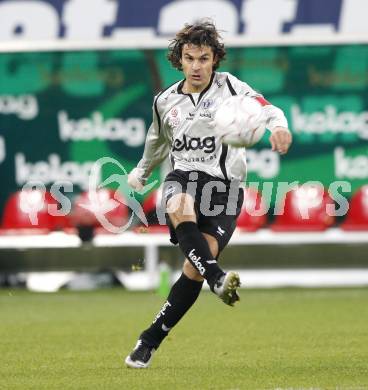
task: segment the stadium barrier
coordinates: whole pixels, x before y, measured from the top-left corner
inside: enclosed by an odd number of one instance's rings
[[[368,260],[366,255],[368,244],[368,232],[345,232],[339,229],[330,229],[324,232],[282,233],[275,233],[267,229],[261,229],[253,233],[236,232],[222,255],[221,263],[227,268],[238,269],[245,282],[243,287],[310,286],[368,285]],[[178,248],[171,245],[167,234],[150,234],[127,232],[120,234],[100,234],[94,237],[92,243],[83,244],[78,236],[59,232],[55,232],[46,235],[0,236],[0,273],[28,272],[30,277],[36,272],[41,272],[47,278],[47,271],[97,272],[103,270],[112,270],[126,288],[133,289],[151,289],[157,287],[159,280],[159,262],[163,261],[171,265],[174,270],[179,268],[183,257]]]

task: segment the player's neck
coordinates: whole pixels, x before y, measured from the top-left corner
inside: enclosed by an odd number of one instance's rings
[[[198,87],[192,85],[187,82],[187,80],[186,79],[183,85],[182,91],[187,94],[197,93],[201,93],[204,89],[206,89],[210,82],[210,80],[206,85],[202,86],[202,85]]]

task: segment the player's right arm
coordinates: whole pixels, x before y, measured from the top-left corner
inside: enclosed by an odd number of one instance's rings
[[[137,191],[141,190],[144,186],[154,168],[160,164],[167,156],[169,152],[169,146],[163,134],[160,116],[159,117],[158,102],[159,95],[154,99],[153,112],[153,121],[147,133],[143,155],[136,168],[133,169],[128,176],[128,183],[133,189]]]

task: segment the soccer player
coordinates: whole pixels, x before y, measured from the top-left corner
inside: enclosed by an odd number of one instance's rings
[[[173,170],[165,178],[163,193],[172,242],[179,245],[186,258],[184,262],[182,274],[173,286],[166,301],[148,328],[142,332],[134,349],[124,362],[131,368],[145,368],[149,366],[153,354],[170,331],[180,320],[195,302],[201,290],[205,278],[211,290],[226,304],[233,306],[238,299],[237,289],[241,283],[237,273],[223,271],[216,260],[231,238],[236,225],[236,218],[240,212],[243,200],[243,190],[239,187],[246,174],[246,160],[244,148],[236,148],[223,144],[214,134],[212,122],[215,109],[225,98],[242,93],[260,101],[267,119],[267,127],[271,130],[270,142],[273,150],[285,155],[291,143],[291,136],[286,119],[282,111],[268,102],[248,85],[229,73],[216,71],[225,56],[225,49],[218,32],[211,21],[203,20],[192,25],[188,24],[176,34],[169,46],[168,59],[175,68],[183,72],[184,79],[175,83],[159,93],[153,100],[153,122],[148,131],[143,157],[127,178],[129,185],[137,191],[142,189],[153,169],[169,155]]]

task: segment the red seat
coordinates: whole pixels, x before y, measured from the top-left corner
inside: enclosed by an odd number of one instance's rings
[[[348,212],[344,221],[341,225],[341,228],[345,230],[368,230],[368,185],[363,185],[354,195],[350,201],[349,208]]]
[[[267,210],[264,203],[262,198],[259,192],[252,188],[244,188],[244,200],[241,211],[237,220],[237,227],[239,230],[251,232],[257,230],[265,225],[267,221]]]
[[[156,209],[160,207],[160,205],[162,198],[162,189],[157,189],[151,191],[144,201],[142,206],[143,210],[146,215],[149,214],[155,213],[156,215]]]
[[[276,215],[275,222],[271,225],[271,229],[275,231],[321,231],[325,230],[334,223],[335,218],[327,214],[327,205],[335,203],[333,201],[326,191],[320,186],[308,186],[304,185],[293,189],[286,194],[283,213],[279,215]]]
[[[97,217],[100,215],[105,218],[108,222],[116,227],[122,227],[128,222],[128,208],[127,203],[123,195],[117,191],[103,187],[95,192],[83,192],[75,199],[72,214],[72,220],[74,225],[78,227],[83,226],[87,226],[95,228],[107,228],[102,224],[103,219]]]
[[[54,214],[54,210],[58,210],[59,202],[48,192],[35,189],[24,190],[19,191],[11,195],[5,205],[1,228],[3,229],[2,233],[6,233],[4,229],[9,231],[16,230],[25,234],[34,233],[46,233],[52,230],[59,230],[69,227],[69,220],[67,216],[57,216],[51,215],[50,211]]]

